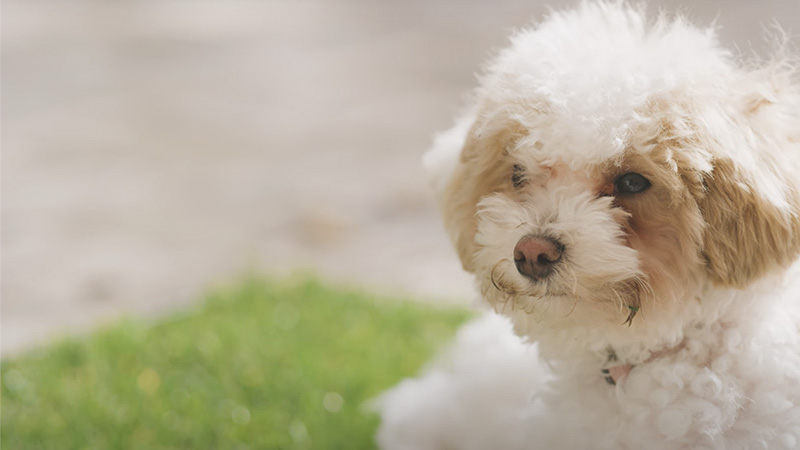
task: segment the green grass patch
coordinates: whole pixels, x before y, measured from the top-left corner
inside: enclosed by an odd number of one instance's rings
[[[414,374],[468,317],[467,311],[437,309],[409,302],[394,301],[351,290],[326,286],[311,279],[288,281],[249,280],[234,288],[218,291],[195,309],[153,324],[142,320],[128,320],[83,338],[71,338],[0,363],[2,390],[0,443],[3,449],[323,449],[371,449],[378,418],[365,410],[365,402],[404,377]]]

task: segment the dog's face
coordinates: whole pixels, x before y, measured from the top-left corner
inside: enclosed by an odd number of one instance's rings
[[[797,162],[800,157],[800,125],[797,94],[789,73],[777,66],[757,71],[742,71],[716,44],[711,34],[679,23],[656,25],[649,31],[638,13],[619,7],[600,6],[560,16],[514,38],[511,47],[499,55],[482,80],[473,112],[438,143],[427,159],[433,170],[445,222],[465,269],[475,274],[484,297],[500,312],[563,324],[618,324],[635,322],[637,314],[655,318],[669,310],[671,315],[697,301],[708,286],[741,288],[790,264],[800,251],[800,197]],[[582,34],[593,29],[591,38]]]

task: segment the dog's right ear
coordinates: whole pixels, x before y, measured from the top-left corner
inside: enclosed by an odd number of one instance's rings
[[[520,126],[487,126],[487,122],[473,113],[459,120],[453,128],[436,137],[433,148],[424,156],[424,164],[442,211],[445,227],[456,249],[464,270],[474,273],[475,237],[477,226],[476,214],[478,202],[485,196],[499,190],[511,177],[510,167],[505,157],[508,149],[522,134]]]
[[[454,173],[461,159],[461,154],[471,126],[475,121],[475,113],[469,113],[458,119],[452,127],[436,135],[432,146],[423,157],[423,165],[428,176],[429,183],[433,190],[437,200],[441,204],[442,196]]]
[[[800,255],[800,160],[797,155],[800,141],[800,86],[793,71],[786,71],[780,63],[753,73],[736,110],[738,114],[733,119],[746,138],[731,142],[731,148],[741,147],[751,150],[738,158],[718,157],[712,163],[714,167],[705,179],[706,193],[699,203],[707,224],[704,236],[704,252],[712,280],[720,286],[741,288],[769,273],[789,265]]]

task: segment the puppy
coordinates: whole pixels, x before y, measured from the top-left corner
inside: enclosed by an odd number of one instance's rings
[[[483,301],[496,311],[464,327],[449,352],[417,378],[404,381],[381,397],[378,442],[383,449],[800,449],[800,181],[800,92],[793,66],[784,51],[759,67],[743,64],[719,45],[713,30],[697,28],[681,18],[648,19],[642,10],[619,3],[584,3],[573,11],[553,14],[537,26],[518,32],[486,68],[468,111],[452,129],[441,135],[425,158],[448,230],[465,270],[474,274]]]

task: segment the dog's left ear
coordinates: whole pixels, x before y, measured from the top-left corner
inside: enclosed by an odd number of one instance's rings
[[[734,120],[743,132],[735,144],[745,147],[744,152],[736,153],[724,151],[712,161],[713,169],[705,180],[706,192],[699,202],[706,224],[703,249],[711,279],[718,285],[729,287],[743,287],[769,273],[789,265],[800,253],[800,95],[797,84],[792,82],[791,74],[784,76],[767,71],[753,75],[761,77],[742,101]]]

